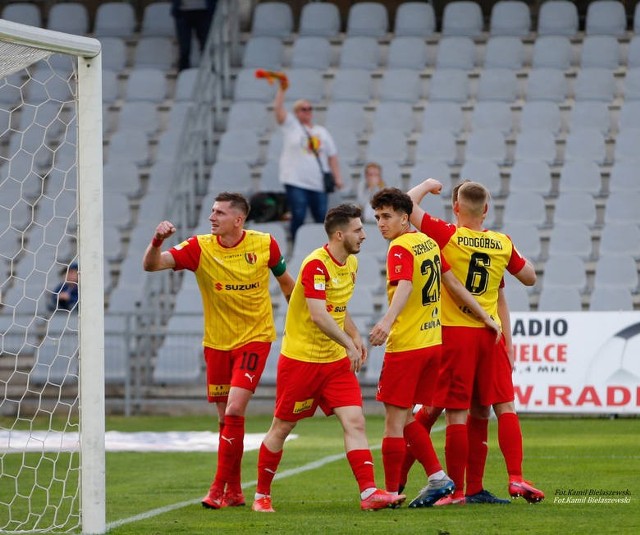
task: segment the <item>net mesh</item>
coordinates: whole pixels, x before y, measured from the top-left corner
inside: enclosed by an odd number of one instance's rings
[[[77,531],[80,524],[80,488],[78,370],[78,322],[77,305],[73,296],[76,255],[77,217],[77,58],[0,41],[0,390],[0,532],[47,531],[66,532]],[[67,278],[68,285],[59,286]]]

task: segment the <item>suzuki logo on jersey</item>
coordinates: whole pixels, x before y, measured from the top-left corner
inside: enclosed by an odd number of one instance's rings
[[[245,260],[246,260],[248,264],[252,265],[256,263],[257,261],[257,257],[256,253],[251,252],[249,253],[245,253]]]
[[[229,283],[223,284],[219,282],[216,282],[215,287],[218,292],[223,290],[228,291],[245,291],[258,289],[261,283],[257,282],[246,284],[231,284]]]
[[[219,282],[218,281],[215,285],[215,287],[217,291],[221,291],[223,287],[223,285]]]

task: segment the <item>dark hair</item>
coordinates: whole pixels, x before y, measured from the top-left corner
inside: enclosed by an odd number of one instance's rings
[[[330,237],[335,231],[348,225],[352,219],[361,218],[362,210],[358,205],[344,203],[346,204],[341,204],[329,210],[325,217],[324,226],[327,236]]]
[[[248,201],[245,196],[239,193],[233,192],[221,192],[216,196],[215,201],[218,202],[229,202],[232,208],[238,209],[244,213],[245,217],[249,215],[250,211],[250,205]]]
[[[395,211],[405,213],[411,215],[413,208],[413,202],[409,195],[397,188],[393,187],[384,188],[375,193],[370,203],[373,210],[389,206]]]

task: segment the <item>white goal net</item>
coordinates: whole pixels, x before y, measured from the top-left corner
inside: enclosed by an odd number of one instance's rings
[[[104,427],[102,204],[102,121],[100,44],[96,40],[0,21],[0,532],[105,532]]]

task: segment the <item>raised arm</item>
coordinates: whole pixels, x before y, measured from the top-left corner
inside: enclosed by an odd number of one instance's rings
[[[282,83],[278,83],[277,89],[274,100],[273,104],[275,117],[277,124],[281,125],[285,122],[287,112],[284,106],[284,102],[286,89],[284,89]]]
[[[407,192],[413,202],[413,209],[410,220],[414,227],[419,228],[422,222],[423,217],[426,212],[420,207],[420,203],[428,193],[439,195],[442,189],[442,183],[434,179],[430,178],[412,188]]]
[[[151,272],[175,268],[175,260],[172,254],[167,251],[162,252],[161,247],[164,240],[174,234],[176,230],[174,225],[169,221],[162,221],[156,228],[152,241],[148,246],[143,257],[143,270]]]

